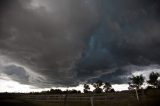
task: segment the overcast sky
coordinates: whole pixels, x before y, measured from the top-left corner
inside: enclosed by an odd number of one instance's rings
[[[100,79],[104,81],[108,81],[114,84],[127,84],[129,75],[139,73],[148,74],[152,71],[160,72],[160,13],[159,15],[160,7],[160,0],[1,0],[0,3],[0,90],[2,91],[7,88],[13,88],[12,84],[16,82],[19,86],[23,86],[36,89],[40,89],[54,87],[70,87],[77,86],[86,82],[90,83]],[[7,85],[3,86],[6,81]]]

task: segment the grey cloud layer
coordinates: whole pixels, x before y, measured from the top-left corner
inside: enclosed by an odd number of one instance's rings
[[[2,15],[1,20],[1,46],[1,54],[7,55],[8,57],[29,67],[33,70],[47,77],[48,79],[48,83],[58,84],[65,83],[61,81],[67,80],[66,81],[74,79],[73,78],[76,73],[72,69],[75,65],[76,61],[80,58],[84,48],[85,48],[85,40],[89,39],[89,36],[92,32],[97,26],[100,20],[101,16],[101,11],[99,10],[100,6],[99,6],[97,1],[88,0],[84,3],[82,0],[78,1],[70,0],[66,1],[64,0],[58,1],[60,0],[31,0],[27,2],[19,0],[21,1],[14,0],[14,2],[10,5],[3,6],[5,9]],[[87,7],[88,3],[94,4],[91,7]]]
[[[122,0],[118,1],[114,0],[107,0],[105,6],[106,4],[106,14],[102,23],[97,32],[93,34],[90,40],[88,49],[86,51],[84,56],[81,60],[80,64],[78,66],[78,75],[81,80],[88,78],[88,75],[95,76],[95,77],[101,74],[98,78],[105,80],[109,80],[115,83],[122,83],[128,81],[124,78],[121,78],[121,76],[126,75],[133,71],[122,68],[129,65],[146,66],[152,64],[158,64],[160,63],[159,59],[160,55],[159,49],[160,36],[159,38],[160,33],[159,29],[160,27],[160,23],[158,11],[159,10],[160,2],[156,0],[155,1],[151,0],[146,1],[130,0]],[[114,71],[110,74],[106,73],[106,72]]]
[[[108,76],[120,76],[125,75],[129,71],[124,71],[123,67],[133,64],[141,66],[142,65],[159,64],[160,50],[159,45],[160,41],[159,37],[160,33],[160,24],[158,11],[160,4],[158,0],[116,0],[50,0],[6,0],[2,0],[0,10],[1,14],[0,21],[0,53],[23,65],[30,68],[33,71],[42,75],[48,80],[44,82],[38,82],[50,86],[77,85],[78,83],[99,75],[105,80],[109,80]],[[17,68],[13,67],[8,67],[6,73],[15,80],[25,84],[28,79],[28,76],[22,68]],[[19,73],[19,79],[23,77],[27,80],[19,80],[15,75]],[[118,82],[119,83],[124,81],[118,79],[113,81],[114,83]],[[106,77],[103,76],[105,73]]]

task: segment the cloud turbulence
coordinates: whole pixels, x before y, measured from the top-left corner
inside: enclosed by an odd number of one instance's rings
[[[0,76],[2,80],[4,75],[7,76],[13,80],[25,84],[41,87],[62,86],[75,86],[83,82],[87,81],[91,82],[96,79],[102,79],[106,81],[110,81],[117,84],[126,83],[126,79],[121,77],[128,75],[142,67],[154,66],[159,68],[160,60],[160,17],[159,13],[160,9],[160,0],[1,0],[0,3],[0,69],[1,67]]]

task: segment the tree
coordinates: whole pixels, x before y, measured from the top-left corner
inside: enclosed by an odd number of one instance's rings
[[[115,92],[115,90],[113,88],[109,91],[111,92]]]
[[[105,82],[103,88],[105,92],[107,92],[111,91],[112,87],[110,83],[109,82]]]
[[[70,95],[71,94],[77,94],[81,92],[74,89],[73,89],[68,91]]]
[[[95,88],[93,92],[98,93],[102,93],[103,89],[102,91],[102,88],[100,88],[103,84],[104,83],[100,80],[99,80],[95,83],[93,83],[93,87]]]
[[[159,90],[160,88],[160,80],[158,80],[158,86],[157,86]]]
[[[129,82],[129,89],[134,89],[135,88],[137,99],[139,102],[139,98],[137,90],[139,90],[142,85],[143,85],[144,81],[144,77],[142,75],[138,76],[134,76],[134,75],[130,78],[131,82]]]
[[[90,89],[89,85],[88,84],[84,84],[84,93],[88,93]]]
[[[150,73],[149,78],[150,79],[146,82],[151,85],[155,88],[158,88],[159,84],[158,78],[160,75],[159,73],[155,73],[154,72]]]
[[[132,88],[136,88],[138,91],[143,84],[144,82],[144,77],[142,75],[136,76],[135,77],[134,75],[130,78],[131,82],[129,82],[129,87]]]
[[[53,94],[62,94],[62,91],[59,89],[50,89],[50,91],[49,92]]]

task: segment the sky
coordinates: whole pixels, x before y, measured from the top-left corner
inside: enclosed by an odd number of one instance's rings
[[[160,9],[160,0],[1,0],[0,3],[0,92],[8,91],[13,92],[25,92],[35,90],[40,90],[50,88],[68,88],[77,87],[77,89],[81,88],[83,83],[92,83],[99,79],[105,81],[111,82],[117,90],[127,89],[128,77],[133,74],[137,75],[142,74],[147,77],[151,71],[160,72],[160,15],[159,13]]]

